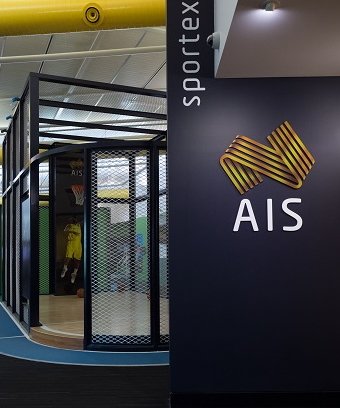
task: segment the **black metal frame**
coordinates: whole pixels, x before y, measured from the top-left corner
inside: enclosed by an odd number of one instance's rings
[[[3,251],[2,266],[3,299],[27,329],[39,325],[39,269],[37,265],[39,258],[39,169],[39,163],[48,159],[50,164],[50,200],[50,272],[54,270],[55,248],[55,156],[76,150],[84,150],[85,174],[84,181],[85,197],[91,197],[91,184],[88,176],[91,152],[99,148],[120,149],[144,149],[150,152],[149,210],[150,214],[150,256],[151,346],[123,346],[97,345],[91,344],[91,312],[90,229],[90,200],[85,200],[84,211],[84,236],[85,305],[84,346],[88,349],[113,350],[147,350],[166,349],[167,345],[160,345],[160,335],[159,260],[159,150],[166,150],[166,131],[159,129],[149,129],[145,127],[122,126],[41,118],[38,111],[41,106],[132,116],[143,119],[148,118],[166,122],[166,114],[121,109],[64,102],[42,98],[39,92],[39,83],[44,82],[84,87],[92,89],[161,98],[166,98],[166,93],[157,91],[41,74],[31,73],[26,84],[23,95],[13,114],[13,119],[5,137],[3,147],[3,201],[2,216],[7,225],[2,224]],[[153,135],[151,139],[145,141],[111,140],[79,135],[67,135],[50,132],[40,132],[39,125],[46,122],[51,125],[79,127],[86,129],[102,129]],[[48,151],[39,154],[39,137],[61,138],[71,142],[75,140],[85,142],[82,144],[63,144],[47,145]],[[25,226],[29,225],[29,243],[23,244],[22,203],[29,198],[29,213],[25,215]],[[20,237],[16,237],[16,186],[19,186],[20,196]],[[20,263],[20,282],[16,282],[15,251],[15,239],[19,239]],[[20,284],[20,310],[16,310],[16,286]],[[29,122],[25,116],[24,105],[29,102]],[[54,288],[54,275],[50,273],[50,289]],[[130,204],[131,216],[136,212],[135,204]],[[29,313],[28,320],[24,318],[27,309]],[[10,283],[12,279],[12,291],[10,294]],[[15,134],[19,134],[19,140],[15,139]],[[135,245],[135,239],[131,244],[132,249]],[[12,249],[13,261],[9,256]],[[133,192],[136,185],[130,185]],[[23,161],[28,155],[28,161]],[[28,180],[28,190],[25,186]],[[29,145],[29,151],[25,151]]]

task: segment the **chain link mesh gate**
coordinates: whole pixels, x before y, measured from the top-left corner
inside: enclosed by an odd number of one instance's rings
[[[168,259],[168,197],[167,158],[167,154],[165,150],[160,150],[159,153],[159,282],[160,286],[159,290],[160,298],[160,344],[169,344],[169,279],[168,268],[169,264]]]
[[[162,266],[163,278],[155,280],[164,286],[161,297],[165,299],[161,307],[161,315],[153,323],[152,302],[157,302],[156,309],[160,313],[160,297],[155,301],[151,296],[152,286],[150,250],[152,237],[151,230],[151,194],[167,196],[165,181],[166,175],[166,151],[159,155],[159,162],[163,161],[161,185],[155,189],[150,186],[150,151],[146,149],[106,149],[90,151],[88,158],[88,169],[87,206],[90,220],[87,229],[89,244],[87,252],[88,285],[87,289],[90,306],[88,310],[85,332],[85,342],[89,348],[99,346],[126,347],[155,346],[153,338],[159,338],[158,342],[164,345],[168,344],[168,306],[164,306],[168,299],[168,274],[167,261]],[[167,206],[162,204],[162,223],[167,222]],[[159,334],[153,337],[155,330]],[[158,322],[158,327],[153,326]],[[160,219],[158,213],[156,219]]]

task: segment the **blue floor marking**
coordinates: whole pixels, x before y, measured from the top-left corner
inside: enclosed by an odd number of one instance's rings
[[[1,308],[0,306],[0,337],[22,336],[23,334],[20,330],[13,322],[9,317],[7,313],[2,306]]]
[[[77,365],[97,365],[122,366],[165,365],[169,364],[169,352],[104,352],[73,350],[66,350],[38,344],[27,339],[9,316],[2,305],[0,307],[0,354],[28,360],[51,363]]]

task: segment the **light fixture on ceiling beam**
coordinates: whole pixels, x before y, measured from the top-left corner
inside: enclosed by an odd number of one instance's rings
[[[280,1],[278,0],[266,0],[261,3],[261,8],[266,11],[275,11],[280,5]]]

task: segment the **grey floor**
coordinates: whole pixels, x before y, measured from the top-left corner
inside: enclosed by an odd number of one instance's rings
[[[0,355],[0,408],[7,408],[58,408],[78,407],[85,408],[95,407],[106,408],[161,408],[169,407],[169,368],[165,366],[155,367],[102,367],[58,365],[45,363],[39,363],[7,357]]]
[[[91,408],[169,408],[169,367],[165,366],[151,367],[104,367],[76,366],[42,363],[17,359],[0,355],[0,408],[72,408],[76,407]],[[340,407],[340,393],[331,394],[295,394],[275,394],[264,397],[260,395],[235,395],[228,398],[228,403],[222,402],[218,396],[211,398],[209,402],[201,395],[175,398],[170,408],[230,408],[234,407],[251,408],[309,408]]]

